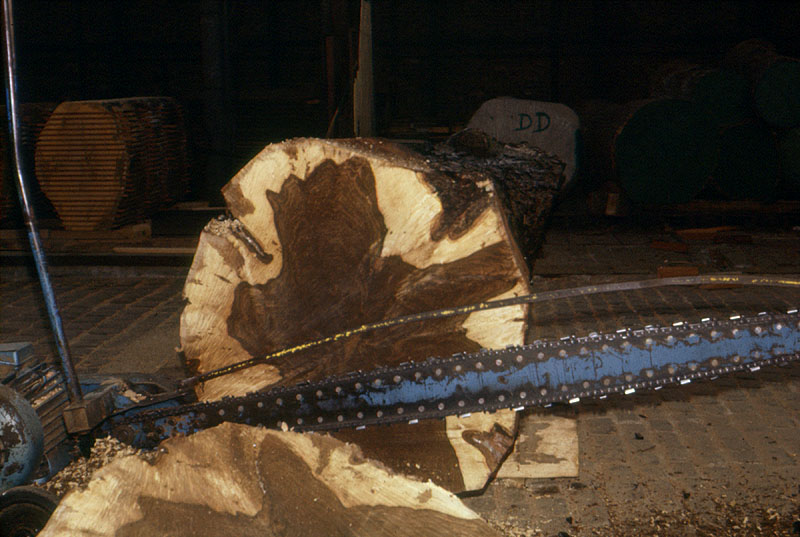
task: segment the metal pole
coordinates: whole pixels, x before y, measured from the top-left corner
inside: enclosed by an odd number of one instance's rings
[[[66,381],[71,402],[74,404],[82,401],[82,394],[72,362],[61,319],[48,273],[37,222],[30,201],[30,197],[22,170],[19,115],[16,91],[16,63],[14,39],[14,29],[12,0],[3,0],[4,36],[6,63],[6,100],[15,167],[17,187],[27,229],[29,240],[57,347]]]

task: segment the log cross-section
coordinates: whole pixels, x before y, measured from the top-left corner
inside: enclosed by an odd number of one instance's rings
[[[297,139],[266,147],[222,189],[231,216],[210,222],[203,232],[184,292],[187,304],[181,319],[181,343],[188,365],[198,374],[376,321],[419,312],[521,294],[529,292],[527,268],[508,227],[509,219],[490,178],[438,169],[434,158],[426,159],[397,145],[377,140],[338,140]],[[273,385],[282,385],[460,352],[524,343],[527,312],[525,305],[367,332],[205,382],[198,389],[199,398],[211,399],[240,394]],[[514,414],[506,410],[495,414],[339,433],[391,467],[431,479],[453,491],[481,489],[509,449],[517,426]]]
[[[225,424],[189,437],[171,439],[163,444],[155,460],[143,460],[135,455],[119,458],[98,471],[85,490],[72,492],[63,499],[40,536],[109,537],[128,537],[152,535],[224,537],[229,536],[305,537],[315,535],[410,537],[441,535],[471,537],[500,535],[452,494],[431,483],[408,479],[364,458],[359,449],[326,436],[273,431],[235,424]]]

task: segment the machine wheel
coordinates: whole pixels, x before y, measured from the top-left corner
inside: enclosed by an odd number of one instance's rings
[[[30,486],[23,486],[10,489],[0,495],[0,537],[35,537],[46,524],[58,503],[58,498],[44,490]]]
[[[42,426],[36,413],[29,402],[20,394],[14,390],[4,385],[0,385],[0,492],[13,487],[27,484],[30,477],[37,468],[43,453],[44,435]]]

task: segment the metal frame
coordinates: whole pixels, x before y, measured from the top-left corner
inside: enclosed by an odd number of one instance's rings
[[[22,159],[20,137],[20,124],[17,97],[13,9],[12,0],[3,0],[4,38],[6,66],[6,101],[14,159],[16,183],[32,252],[44,297],[51,325],[69,394],[70,401],[74,404],[80,404],[84,398],[75,372],[57,303],[48,272],[45,254],[42,245],[37,222],[30,199],[30,195],[22,168]]]

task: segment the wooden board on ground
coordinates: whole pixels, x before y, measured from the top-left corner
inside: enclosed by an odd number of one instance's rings
[[[97,231],[81,231],[40,228],[39,232],[45,251],[83,253],[113,250],[115,245],[123,245],[140,244],[150,241],[152,237],[151,225],[149,221],[128,225],[117,229]],[[0,230],[0,250],[19,250],[28,251],[30,246],[26,230],[20,229]]]
[[[504,143],[526,143],[555,155],[565,163],[565,176],[564,189],[570,185],[577,171],[579,146],[580,122],[578,115],[570,108],[564,104],[520,99],[509,97],[499,97],[483,103],[469,121],[468,128],[475,128]]]
[[[77,537],[169,535],[174,537],[204,535],[211,537],[233,535],[298,536],[319,535],[364,536],[486,536],[499,535],[451,493],[429,482],[420,482],[396,474],[364,457],[358,448],[323,435],[271,431],[241,425],[225,424],[207,431],[166,441],[154,460],[144,460],[135,455],[119,458],[97,472],[85,490],[72,492],[63,499],[40,536],[70,535]]]
[[[497,478],[538,478],[577,477],[579,469],[579,451],[577,429],[577,421],[573,418],[544,414],[533,414],[522,419],[514,449],[498,471]]]
[[[456,155],[424,158],[397,145],[378,140],[338,140],[298,139],[268,146],[222,189],[231,218],[214,220],[203,231],[184,291],[187,304],[181,319],[181,345],[189,367],[201,373],[377,321],[408,314],[528,293],[528,269],[511,233],[522,234],[496,192],[496,172],[505,166],[519,175],[537,174],[532,160],[504,155],[501,168],[469,167]],[[197,389],[201,400],[237,395],[274,385],[282,385],[466,351],[524,343],[528,307],[518,306],[369,332],[206,382]],[[454,492],[482,488],[511,446],[516,428],[516,414],[504,411],[493,414],[376,428],[339,434],[394,469],[432,480]]]

